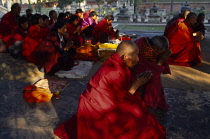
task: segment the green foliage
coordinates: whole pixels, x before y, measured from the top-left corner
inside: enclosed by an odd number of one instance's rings
[[[58,0],[58,7],[63,10],[69,5],[72,4],[73,0]]]

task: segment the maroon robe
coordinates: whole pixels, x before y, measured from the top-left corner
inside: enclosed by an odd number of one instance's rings
[[[77,26],[76,26],[71,23],[67,24],[67,33],[68,31],[70,41],[73,41],[74,42],[74,46],[78,47],[77,48],[81,46],[83,44],[84,40],[84,38],[79,34],[81,33],[77,34],[79,33],[74,33],[75,29],[76,31]]]
[[[143,45],[148,45],[145,37],[143,37],[139,39],[135,41],[135,42],[139,48],[140,51],[139,56],[139,61],[137,65],[132,73],[133,78],[135,78],[137,74],[141,73],[145,71],[150,71],[152,72],[152,76],[148,83],[147,83],[139,90],[139,93],[142,93],[143,99],[145,103],[147,106],[151,106],[154,109],[158,108],[156,107],[162,108],[162,109],[167,111],[168,109],[168,105],[165,98],[164,92],[161,81],[161,73],[166,74],[170,74],[170,69],[168,64],[167,63],[163,63],[165,64],[161,66],[153,62],[151,62],[144,58],[144,54],[141,53],[141,52]]]
[[[108,24],[107,21],[107,19],[103,18],[105,19],[103,19],[97,24],[95,26],[92,32],[92,36],[96,39],[96,42],[100,41],[102,39],[101,36],[102,38],[102,33],[103,33],[107,36],[111,38],[115,38],[116,34],[114,30],[113,31],[113,27],[110,31],[108,28],[110,26],[112,26],[112,24]]]
[[[13,30],[18,27],[17,22],[17,18],[20,17],[15,14],[11,12],[9,12],[3,16],[0,22],[0,39],[1,39],[6,43],[7,43]]]
[[[19,27],[15,29],[11,35],[6,45],[8,49],[8,47],[9,47],[17,41],[23,41],[26,36],[27,31],[24,30],[20,27]]]
[[[169,59],[169,64],[174,65],[187,66],[187,67],[191,66],[191,63],[194,62],[197,64],[200,64],[201,62],[201,53],[200,42],[196,41],[196,40],[193,35],[193,29],[189,24],[187,20],[183,20],[185,21],[178,21],[174,22],[166,29],[165,33],[167,38],[168,38],[170,46],[170,50],[172,51],[172,54]]]
[[[23,46],[22,49],[22,54],[25,58],[31,62],[35,63],[36,65],[36,59],[33,59],[35,58],[31,55],[32,53],[42,40],[41,31],[41,27],[40,29],[37,25],[34,25],[30,26],[30,27],[26,36],[24,40]]]
[[[73,58],[75,54],[72,54],[72,57],[66,55],[65,60],[62,54],[63,52],[60,47],[60,41],[57,32],[53,31],[37,46],[35,50],[32,54],[33,57],[36,58],[36,62],[42,67],[44,67],[46,73],[49,73],[53,74],[58,71],[61,70],[69,70],[73,67],[74,63]],[[69,55],[71,54],[70,52]]]
[[[60,125],[55,131],[55,134],[62,139],[72,138],[76,138],[76,132],[78,139],[123,139],[127,138],[132,139],[164,139],[166,131],[164,127],[158,123],[155,117],[151,114],[146,106],[140,97],[138,93],[132,94],[128,92],[131,85],[131,80],[130,71],[118,54],[115,53],[107,60],[92,78],[88,84],[86,89],[80,97],[78,108],[77,117],[74,117]],[[77,128],[77,131],[72,129]]]

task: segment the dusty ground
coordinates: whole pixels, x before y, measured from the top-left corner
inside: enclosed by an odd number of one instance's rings
[[[70,85],[63,91],[59,100],[53,99],[49,102],[40,103],[34,104],[25,102],[22,95],[22,91],[26,85],[32,84],[40,78],[58,78],[55,76],[46,76],[38,70],[36,66],[30,63],[26,63],[23,59],[18,61],[13,59],[7,54],[0,53],[0,91],[1,95],[0,100],[0,139],[49,139],[56,138],[53,133],[54,129],[61,123],[68,119],[73,115],[76,114],[79,97],[82,92],[85,88],[88,80],[92,76],[102,63],[100,62],[95,63],[93,68],[88,76],[84,79],[76,80],[69,79]],[[154,112],[157,118],[167,129],[167,139],[210,139],[210,84],[209,86],[210,80],[210,57],[209,53],[210,49],[210,33],[207,33],[206,39],[202,41],[202,53],[204,66],[202,67],[188,68],[176,66],[171,66],[172,75],[164,75],[162,79],[165,93],[170,109],[167,113],[159,112],[158,111]],[[139,35],[138,37],[145,36],[149,37],[155,35],[163,33],[159,32],[154,33],[150,32],[144,33],[137,31],[128,31],[124,30],[127,34],[131,33],[135,33]]]

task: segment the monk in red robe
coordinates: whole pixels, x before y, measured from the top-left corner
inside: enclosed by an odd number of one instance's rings
[[[95,26],[92,32],[92,35],[95,40],[96,38],[96,43],[98,42],[102,43],[106,43],[109,42],[109,39],[113,39],[116,38],[118,32],[120,31],[116,30],[115,32],[112,26],[112,23],[114,19],[113,15],[108,15],[103,19],[96,25]]]
[[[60,70],[70,70],[74,65],[74,60],[73,60],[76,53],[76,50],[72,48],[69,42],[68,44],[64,37],[64,33],[65,34],[67,30],[66,25],[66,23],[62,21],[57,21],[55,24],[53,29],[49,35],[37,46],[32,54],[32,56],[36,58],[37,64],[44,68],[45,72],[51,75]]]
[[[169,66],[166,62],[166,61],[169,57],[171,53],[169,49],[169,44],[167,38],[163,36],[155,36],[151,38],[151,39],[147,37],[143,37],[135,41],[139,49],[139,61],[137,65],[132,71],[132,75],[135,79],[135,76],[142,72],[146,71],[150,71],[152,72],[152,76],[150,80],[144,85],[139,88],[138,91],[141,95],[146,105],[151,107],[154,109],[160,108],[166,111],[168,110],[168,105],[165,98],[164,92],[161,81],[161,73],[166,74],[170,74],[170,70]]]
[[[24,39],[25,39],[28,28],[28,18],[24,16],[23,16],[18,19],[18,26],[13,32],[7,43],[7,47],[8,51],[13,58],[17,58],[21,56],[22,51],[22,47]]]
[[[77,48],[81,46],[82,46],[83,42],[84,44],[84,39],[81,33],[80,25],[79,27],[78,24],[79,20],[78,22],[78,16],[76,15],[71,15],[71,17],[68,24],[67,25],[67,31],[69,35],[69,39],[74,42],[74,46],[78,47]]]
[[[158,123],[158,122],[155,118],[149,111],[145,104],[142,100],[138,93],[135,93],[139,86],[141,86],[149,80],[151,76],[151,72],[147,71],[139,76],[137,76],[135,81],[131,82],[130,68],[132,68],[137,64],[138,60],[138,55],[139,51],[137,46],[133,42],[129,41],[122,41],[119,45],[116,51],[102,66],[91,79],[87,86],[87,87],[80,97],[78,108],[77,116],[62,124],[55,130],[55,134],[59,137],[63,139],[73,138],[82,139],[122,139],[126,138],[133,139],[164,139],[166,131],[164,127]]]
[[[53,25],[57,20],[57,12],[55,10],[51,10],[49,13],[50,20],[49,21],[49,26]]]
[[[43,39],[43,37],[46,37],[41,34],[43,34],[41,29],[43,26],[43,20],[41,15],[39,14],[35,14],[34,16],[33,14],[32,21],[32,25],[31,25],[25,38],[24,41],[22,49],[22,54],[25,58],[31,62],[35,63],[36,65],[36,58],[31,55],[32,53],[39,44]]]
[[[6,52],[6,44],[8,41],[11,35],[13,30],[18,27],[18,20],[21,9],[20,5],[18,4],[20,3],[14,3],[11,7],[11,11],[5,14],[2,18],[0,22],[0,52]]]
[[[201,52],[200,43],[199,41],[203,39],[203,36],[201,32],[198,32],[194,33],[193,31],[193,27],[196,22],[197,17],[195,13],[192,12],[188,14],[186,20],[185,20],[182,22],[174,22],[166,29],[165,34],[169,41],[170,46],[170,50],[172,50],[172,54],[170,58],[169,59],[169,64],[175,65],[186,66],[188,67],[194,65],[200,66],[202,65],[201,60]]]

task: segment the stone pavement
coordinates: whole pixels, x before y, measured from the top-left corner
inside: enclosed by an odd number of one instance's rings
[[[83,90],[85,89],[87,81],[94,73],[95,68],[88,77],[82,80],[68,80],[71,84],[63,91],[59,100],[53,98],[52,101],[40,103],[32,104],[25,102],[23,98],[22,91],[26,85],[31,84],[41,78],[49,78],[39,71],[35,65],[27,63],[23,60],[18,61],[13,59],[7,54],[0,53],[0,91],[1,95],[0,100],[0,139],[49,139],[54,138],[53,131],[56,126],[68,119],[73,115],[76,114],[79,97]],[[159,110],[155,111],[152,111],[160,122],[167,128],[167,139],[210,139],[210,91],[207,78],[205,83],[204,78],[210,76],[209,68],[197,69],[187,68],[191,70],[180,71],[183,73],[177,73],[178,81],[176,76],[171,75],[173,79],[168,76],[164,76],[163,83],[166,96],[170,108],[169,112],[166,113]],[[192,72],[192,70],[198,70],[205,73],[202,77],[197,79],[198,81],[191,86],[192,82],[187,80],[193,80],[193,78],[185,78],[192,76],[197,76],[192,74],[184,76],[183,72]],[[162,33],[160,32],[153,33],[149,32],[145,33],[133,31],[129,33],[138,33],[138,37],[145,36],[149,37]],[[207,55],[209,55],[207,48],[205,54],[203,57],[205,59],[206,67],[210,63]],[[199,89],[193,88],[196,84],[204,87]],[[204,43],[205,47],[209,47],[209,43]],[[188,86],[184,86],[183,83],[188,83]],[[174,79],[171,86],[169,82]],[[208,34],[206,38],[209,38],[210,34]],[[198,71],[196,74],[201,75]],[[57,77],[49,77],[53,79]],[[202,84],[199,85],[200,80]],[[124,32],[128,32],[125,29]],[[101,63],[95,63],[99,65]],[[172,67],[173,72],[174,67]]]

